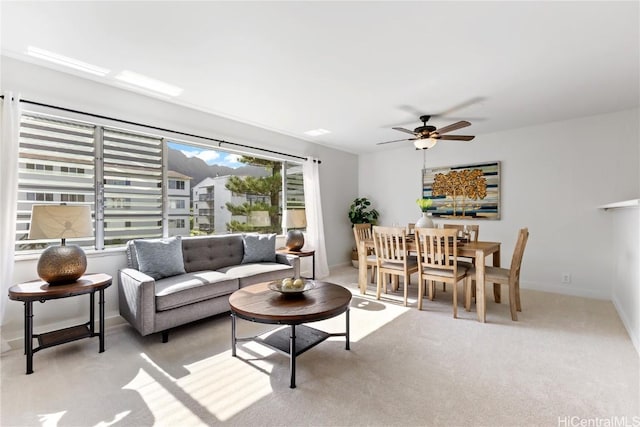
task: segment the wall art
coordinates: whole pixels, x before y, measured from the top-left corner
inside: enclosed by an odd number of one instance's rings
[[[422,170],[422,197],[432,199],[433,203],[429,210],[433,217],[466,220],[489,219],[500,219],[500,162],[487,162],[474,164],[428,168]]]

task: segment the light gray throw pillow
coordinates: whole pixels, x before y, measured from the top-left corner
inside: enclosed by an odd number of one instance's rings
[[[142,239],[133,241],[140,271],[152,277],[157,280],[163,278],[185,273],[181,240],[180,235],[166,239]]]
[[[276,238],[276,234],[244,234],[243,236],[244,256],[241,264],[261,262],[276,262],[276,257],[275,248]]]

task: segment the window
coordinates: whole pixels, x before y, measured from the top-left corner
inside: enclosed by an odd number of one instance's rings
[[[60,168],[62,173],[71,174],[84,174],[84,169],[82,168],[72,167],[68,167],[64,166]]]
[[[103,141],[104,197],[106,201],[104,208],[104,220],[113,223],[124,222],[124,226],[104,230],[104,246],[121,245],[134,238],[162,237],[162,138],[105,128],[103,132]]]
[[[184,190],[185,188],[185,181],[181,180],[174,180],[170,179],[169,182],[169,189],[175,189]]]
[[[31,214],[31,206],[36,203],[41,204],[51,203],[58,204],[75,197],[77,202],[86,203],[93,205],[95,200],[94,153],[95,126],[85,123],[42,116],[23,114],[21,119],[18,172],[19,176],[16,233],[16,251],[28,251],[45,247],[55,240],[27,241]],[[94,244],[93,237],[68,242],[91,248]],[[73,176],[63,173],[63,168],[78,167],[84,172]]]
[[[61,201],[64,202],[84,202],[86,197],[82,194],[61,194]]]
[[[283,204],[286,199],[286,209],[304,209],[304,192],[302,182],[302,168],[300,164],[239,155],[171,140],[168,144],[168,163],[172,165],[172,173],[190,176],[191,212],[190,225],[192,234],[203,234],[254,231],[282,233],[282,217]],[[203,159],[210,169],[202,168]]]
[[[74,203],[90,205],[95,222],[95,236],[68,242],[90,248],[101,249],[112,246],[119,246],[132,239],[159,237],[170,235],[188,235],[250,231],[282,233],[282,209],[291,205],[304,206],[304,195],[301,185],[301,168],[298,164],[247,156],[166,140],[162,136],[142,133],[26,111],[21,118],[19,157],[19,176],[16,235],[16,251],[23,253],[42,249],[52,242],[28,240],[32,204]],[[268,212],[268,221],[262,220],[259,226],[248,223],[253,211]]]
[[[185,219],[170,219],[169,222],[169,227],[171,228],[178,229],[182,229],[186,228],[185,225]]]
[[[170,199],[169,201],[171,210],[172,209],[185,209],[186,204],[185,200],[181,199]]]

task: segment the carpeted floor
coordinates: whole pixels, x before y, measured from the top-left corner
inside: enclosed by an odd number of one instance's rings
[[[2,354],[0,426],[186,426],[203,425],[288,426],[552,426],[640,424],[639,358],[611,302],[526,290],[522,291],[523,310],[517,323],[510,320],[508,305],[488,301],[486,325],[476,321],[476,313],[459,308],[459,319],[452,318],[451,291],[437,293],[435,302],[425,301],[423,312],[415,309],[416,280],[414,275],[409,307],[403,307],[401,291],[376,302],[372,285],[365,297],[356,290],[357,270],[350,267],[336,269],[328,280],[345,286],[354,292],[351,313],[351,351],[344,349],[344,338],[332,338],[298,357],[296,389],[289,389],[289,366],[287,358],[253,342],[241,345],[238,359],[230,355],[230,318],[225,315],[173,330],[168,344],[162,344],[159,336],[141,337],[126,324],[107,328],[105,353],[97,353],[97,338],[67,344],[35,353],[33,375],[24,375],[24,356],[19,349]],[[344,315],[311,325],[334,333],[344,330]],[[270,330],[266,326],[240,321],[239,333],[247,335]]]

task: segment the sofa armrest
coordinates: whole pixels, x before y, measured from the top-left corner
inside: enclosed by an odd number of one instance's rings
[[[156,310],[155,301],[155,280],[151,277],[137,270],[129,268],[119,270],[119,283],[118,287],[119,301],[119,310],[121,315],[144,336],[155,332],[155,314]]]
[[[280,253],[276,253],[276,262],[278,263],[292,266],[294,271],[294,277],[300,277],[300,260],[299,256],[290,254]]]

